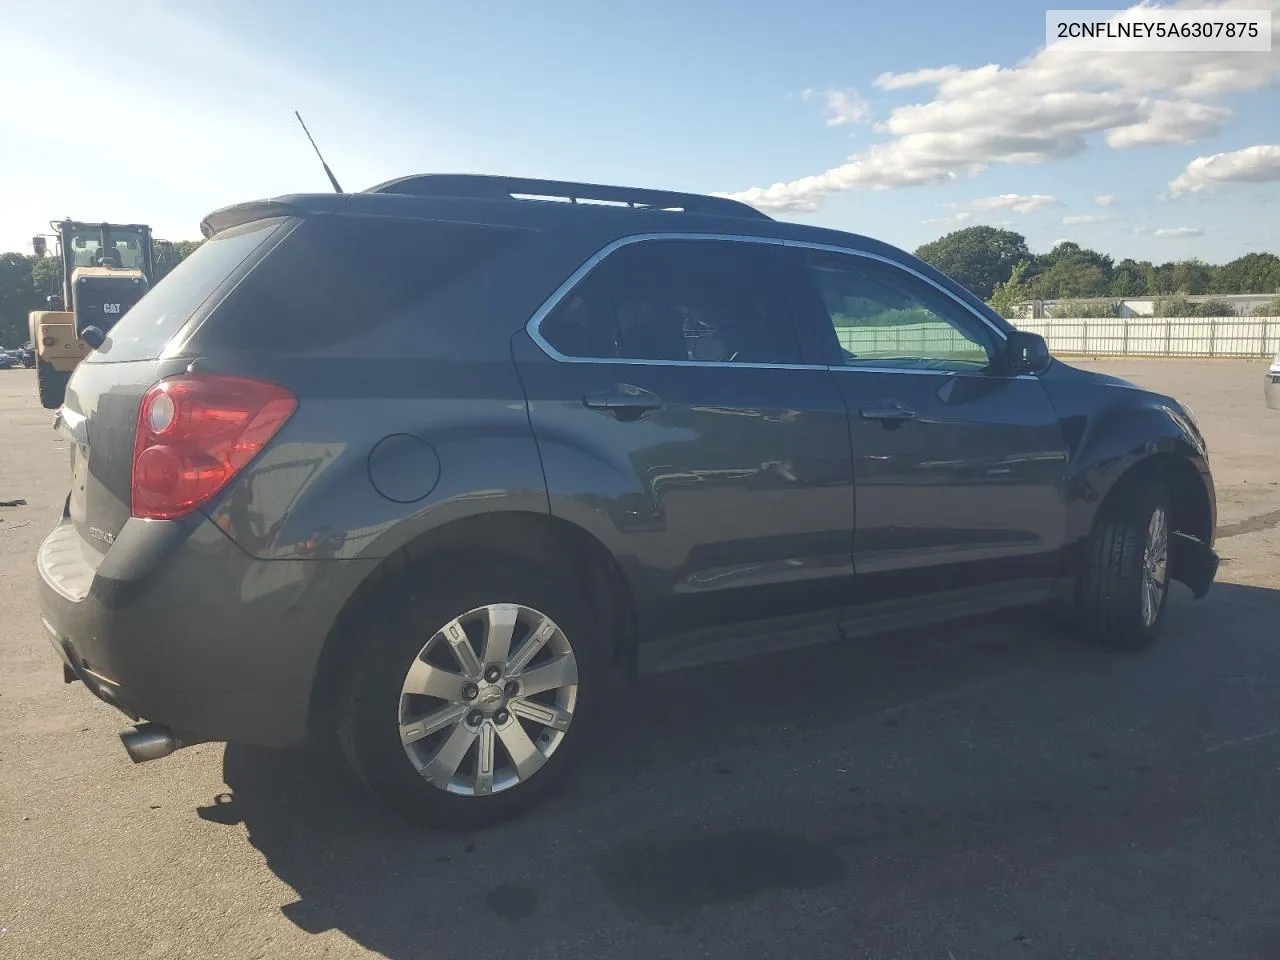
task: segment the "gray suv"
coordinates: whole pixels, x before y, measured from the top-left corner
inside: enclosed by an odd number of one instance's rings
[[[439,824],[482,824],[522,810],[555,788],[588,737],[611,670],[629,676],[803,644],[839,640],[1046,601],[1069,604],[1087,635],[1121,649],[1147,646],[1159,630],[1174,579],[1203,597],[1215,577],[1215,497],[1203,438],[1190,411],[1173,399],[1064,364],[946,276],[901,250],[862,236],[776,221],[731,199],[594,185],[472,176],[411,176],[357,194],[291,196],[217,210],[201,224],[207,241],[134,307],[75,371],[55,425],[70,441],[70,491],[61,521],[38,551],[44,621],[65,672],[139,723],[121,737],[135,762],[209,739],[282,747],[331,736],[374,792],[405,813]]]

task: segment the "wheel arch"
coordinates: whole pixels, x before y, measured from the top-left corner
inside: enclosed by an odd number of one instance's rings
[[[429,572],[436,563],[446,563],[450,573],[470,564],[507,563],[553,573],[583,594],[609,643],[605,659],[629,676],[635,673],[637,637],[634,597],[618,561],[596,537],[579,526],[551,515],[524,511],[504,511],[456,519],[419,535],[387,557],[360,583],[344,605],[321,649],[312,690],[309,719],[313,732],[325,722],[349,660],[361,650],[358,618],[383,588],[418,567]]]
[[[1170,528],[1211,544],[1213,535],[1214,513],[1211,497],[1199,469],[1186,457],[1174,452],[1158,452],[1136,461],[1118,475],[1101,500],[1094,514],[1093,522],[1146,483],[1158,480],[1164,482],[1170,495]]]
[[[1201,469],[1190,457],[1171,451],[1161,451],[1139,459],[1121,472],[1107,490],[1093,514],[1089,528],[1090,533],[1101,519],[1120,507],[1138,491],[1148,484],[1157,481],[1165,484],[1169,499],[1170,530],[1208,546],[1212,546],[1216,516],[1214,496]],[[1169,578],[1188,584],[1198,594],[1202,593],[1201,574],[1196,559],[1199,553],[1178,548],[1177,544],[1171,544]],[[1081,551],[1082,562],[1088,552]]]

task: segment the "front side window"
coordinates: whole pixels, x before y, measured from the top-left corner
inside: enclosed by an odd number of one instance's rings
[[[769,246],[758,243],[712,240],[654,240],[627,244],[612,253],[560,303],[541,325],[540,334],[562,355],[579,358],[721,363],[800,364],[800,349]]]
[[[985,368],[991,362],[990,341],[980,322],[946,295],[902,269],[871,258],[805,250],[808,271],[816,287],[846,365],[898,366],[934,369],[975,370]]]

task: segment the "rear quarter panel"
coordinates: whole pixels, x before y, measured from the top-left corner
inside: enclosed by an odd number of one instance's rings
[[[212,519],[251,555],[268,559],[386,557],[428,531],[449,522],[496,509],[547,513],[545,483],[516,373],[509,360],[443,365],[406,361],[384,361],[362,364],[359,371],[335,369],[331,364],[299,361],[273,371],[272,378],[297,392],[299,409],[266,451],[233,482],[209,512]],[[397,469],[407,483],[396,501],[380,493],[370,476],[370,455],[381,440],[394,434],[415,437],[435,456],[414,454]]]

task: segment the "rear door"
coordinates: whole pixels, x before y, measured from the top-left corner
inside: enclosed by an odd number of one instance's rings
[[[204,243],[126,313],[111,330],[105,342],[77,366],[69,382],[62,410],[57,414],[61,432],[70,440],[72,477],[68,511],[82,539],[98,552],[106,552],[130,516],[133,444],[140,399],[155,381],[184,369],[188,360],[165,358],[166,350],[187,324],[202,313],[267,246],[267,241],[285,228],[281,219],[259,220],[221,233]]]
[[[860,602],[876,602],[960,588],[1046,591],[1059,570],[1065,535],[1064,479],[1066,447],[1058,417],[1037,377],[1003,372],[1004,339],[998,331],[948,292],[902,266],[872,255],[789,247],[789,265],[802,288],[794,295],[799,308],[821,333],[850,415],[857,507],[853,550]]]
[[[678,637],[657,659],[698,658],[700,641],[714,647],[835,637],[839,608],[847,600],[851,573],[852,463],[845,405],[832,374],[803,355],[777,271],[775,244],[669,236],[632,239],[608,255],[551,308],[533,332],[542,349],[529,342],[517,355],[550,492],[552,512],[592,531],[619,560],[633,588],[644,637]]]

